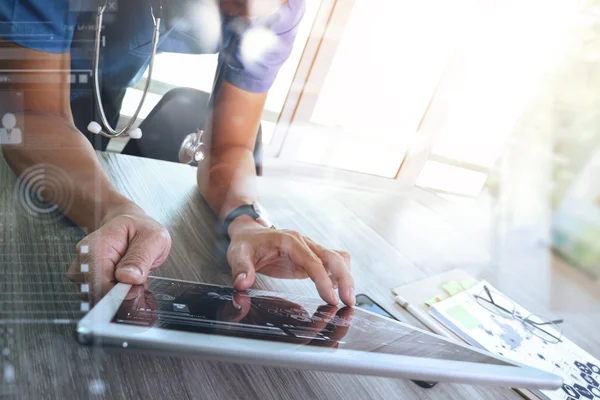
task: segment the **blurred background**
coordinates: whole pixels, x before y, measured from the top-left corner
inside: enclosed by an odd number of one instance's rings
[[[512,258],[521,247],[531,257],[531,246],[540,249],[543,265],[568,275],[590,293],[599,293],[600,243],[600,1],[568,0],[458,0],[450,2],[443,0],[310,0],[293,52],[270,93],[263,117],[264,175],[277,175],[381,192],[414,193],[466,235],[471,244],[490,254],[493,261],[501,263],[508,247]],[[217,55],[159,54],[153,82],[142,119],[171,88],[186,86],[210,92],[217,63]],[[133,113],[145,82],[144,78],[126,95],[120,124],[124,124]],[[529,271],[541,280],[545,273],[530,266]],[[110,149],[118,152],[124,143],[113,142]]]

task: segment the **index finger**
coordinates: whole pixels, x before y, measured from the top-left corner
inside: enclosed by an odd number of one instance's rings
[[[77,254],[70,266],[67,272],[67,279],[77,284],[78,288],[78,293],[93,304],[103,298],[114,285],[110,284],[115,280],[114,273],[114,266],[110,258],[105,257],[97,252],[97,239],[88,237],[79,243],[76,248]]]
[[[338,305],[339,299],[327,272],[322,262],[313,252],[300,235],[296,236],[292,234],[285,234],[281,245],[282,249],[286,252],[291,260],[300,267],[305,270],[308,275],[315,284],[321,298],[331,305]]]
[[[76,249],[77,253],[74,260],[70,265],[67,274],[67,278],[73,282],[78,283],[92,283],[98,281],[106,282],[115,280],[114,273],[114,265],[111,259],[102,254],[98,254],[99,252],[98,248],[101,247],[98,243],[99,239],[94,237],[89,236],[77,244]]]
[[[321,259],[327,269],[331,272],[333,279],[338,282],[340,296],[343,302],[349,306],[353,306],[356,302],[355,297],[354,280],[350,272],[349,256],[345,256],[347,253],[331,251],[316,243],[307,238],[306,241],[311,250]]]

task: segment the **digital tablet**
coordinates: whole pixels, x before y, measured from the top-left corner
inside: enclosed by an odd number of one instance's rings
[[[172,355],[197,356],[212,360],[240,363],[410,379],[431,382],[450,382],[536,389],[556,389],[562,386],[562,378],[527,366],[516,365],[510,361],[358,308],[328,306],[318,299],[256,290],[236,291],[232,288],[170,279],[150,278],[147,288],[118,284],[81,320],[77,327],[76,337],[81,344],[133,349]]]

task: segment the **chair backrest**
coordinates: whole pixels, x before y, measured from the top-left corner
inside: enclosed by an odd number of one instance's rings
[[[205,126],[208,121],[210,112],[209,106],[210,94],[196,89],[188,88],[175,88],[166,93],[157,105],[140,125],[144,136],[139,140],[130,140],[123,150],[123,154],[175,162],[179,162],[178,155],[181,144],[189,133],[196,131],[198,127]],[[254,154],[258,173],[261,173],[261,141],[262,133],[260,127]]]

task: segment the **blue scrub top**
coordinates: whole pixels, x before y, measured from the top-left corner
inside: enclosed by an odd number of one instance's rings
[[[249,21],[245,18],[225,16],[216,9],[215,2],[203,0],[163,0],[163,20],[159,51],[194,54],[219,54],[219,66],[226,66],[222,78],[245,91],[264,93],[270,89],[281,66],[290,55],[298,28],[305,9],[305,0],[290,0],[274,14]],[[72,70],[92,70],[93,41],[98,3],[104,4],[102,0],[0,0],[0,35],[3,39],[27,48],[54,53],[71,53]],[[150,1],[157,5],[159,0],[120,0],[113,2],[118,6],[116,11],[106,11],[103,33],[106,38],[106,46],[101,49],[102,88],[118,91],[135,84],[143,74],[149,62],[153,29]],[[249,56],[246,48],[252,53],[257,47],[263,50]],[[242,44],[247,39],[246,47]]]

